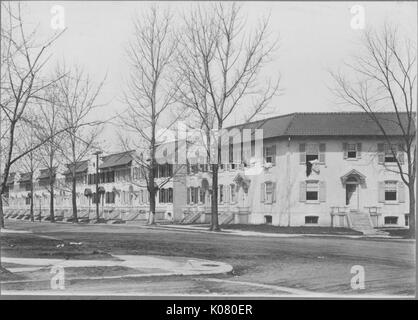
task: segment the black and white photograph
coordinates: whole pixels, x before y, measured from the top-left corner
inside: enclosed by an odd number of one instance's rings
[[[0,299],[182,299],[182,303],[165,305],[163,315],[196,318],[206,315],[235,317],[254,315],[253,299],[391,299],[412,300],[416,298],[416,256],[417,56],[418,2],[410,1],[332,2],[296,1],[1,1],[0,137]],[[207,309],[186,303],[187,299],[221,301]],[[246,303],[226,303],[229,299],[246,299]]]

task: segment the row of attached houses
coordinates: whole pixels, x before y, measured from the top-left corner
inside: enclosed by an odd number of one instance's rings
[[[367,228],[389,226],[408,226],[408,192],[398,172],[397,159],[406,170],[400,127],[393,113],[378,114],[391,141],[390,146],[378,127],[365,113],[357,112],[340,113],[296,113],[274,117],[229,128],[238,130],[251,129],[253,138],[256,129],[263,130],[262,161],[251,161],[257,155],[256,146],[253,140],[248,158],[233,156],[244,149],[232,143],[219,171],[218,192],[219,214],[220,224],[233,223],[270,224],[284,226],[323,226]],[[210,166],[204,163],[190,164],[160,164],[155,173],[157,185],[162,186],[157,193],[157,219],[188,223],[206,223],[210,221],[211,209],[211,179]],[[100,209],[104,218],[126,220],[146,220],[149,206],[149,199],[143,172],[136,162],[133,151],[103,156],[100,163],[99,184],[101,188]],[[94,160],[87,160],[76,164],[77,180],[77,201],[80,211],[90,216],[94,215],[96,173],[88,166],[94,164]],[[21,209],[30,204],[28,197],[29,184],[27,174],[21,174],[17,182],[15,174],[11,174],[8,181],[8,210]],[[45,216],[48,212],[49,196],[39,178],[35,190],[34,204]],[[58,187],[56,191],[56,208],[65,210],[71,208],[71,195],[69,188]],[[62,187],[69,184],[71,168],[69,164]]]

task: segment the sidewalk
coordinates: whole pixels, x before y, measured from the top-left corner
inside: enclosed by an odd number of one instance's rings
[[[11,285],[15,284],[44,282],[51,280],[51,272],[60,268],[65,271],[65,281],[80,280],[97,280],[130,278],[147,277],[199,275],[209,275],[229,273],[233,270],[232,266],[226,263],[208,260],[182,257],[155,256],[135,255],[114,255],[115,260],[75,260],[39,258],[9,257],[2,257],[2,266],[19,278],[17,279],[4,279],[0,282],[3,288],[7,284]]]
[[[402,241],[410,241],[415,242],[415,240],[407,239],[400,237],[396,237],[385,235],[356,235],[334,234],[293,234],[260,232],[241,230],[222,229],[219,233],[227,235],[242,236],[249,237],[247,236],[260,237],[281,238],[304,237],[336,237],[340,238],[363,239],[384,239]],[[136,227],[151,229],[155,229],[162,230],[162,229],[171,230],[192,232],[203,233],[212,233],[214,232],[207,229],[210,226],[192,225],[166,224],[158,225],[158,224],[153,226],[149,225],[137,225]]]

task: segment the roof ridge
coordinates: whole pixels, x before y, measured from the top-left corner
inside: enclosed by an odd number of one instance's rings
[[[135,152],[135,149],[131,149],[133,150],[124,151],[113,153],[111,153],[107,155],[102,156],[102,158],[113,156],[118,155],[126,154],[130,153]]]
[[[230,126],[229,126],[224,129],[229,129],[245,125],[252,124],[259,122],[266,121],[270,120],[275,119],[281,118],[288,117],[292,116],[296,114],[296,112],[292,112],[294,113],[289,113],[281,115],[276,115],[266,118],[243,123],[237,124]]]
[[[293,116],[293,118],[290,122],[285,131],[285,133],[287,132],[296,117],[300,115],[346,115],[350,114],[355,115],[367,115],[368,113],[364,111],[333,111],[329,112],[295,112],[279,115],[277,115],[270,117],[253,121],[247,122],[242,123],[227,127],[226,129],[229,129],[245,125],[254,124],[259,122],[272,120],[287,117]],[[394,111],[378,111],[380,112],[375,112],[373,113],[380,114],[396,114],[396,112]],[[405,112],[399,112],[399,114],[407,114],[406,110]]]

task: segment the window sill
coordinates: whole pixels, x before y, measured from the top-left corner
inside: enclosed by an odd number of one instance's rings
[[[351,161],[357,161],[360,159],[358,158],[347,158],[344,160]]]
[[[318,204],[322,203],[318,200],[308,200],[304,202],[307,204]]]
[[[384,204],[387,205],[397,205],[401,203],[398,201],[385,201]]]

